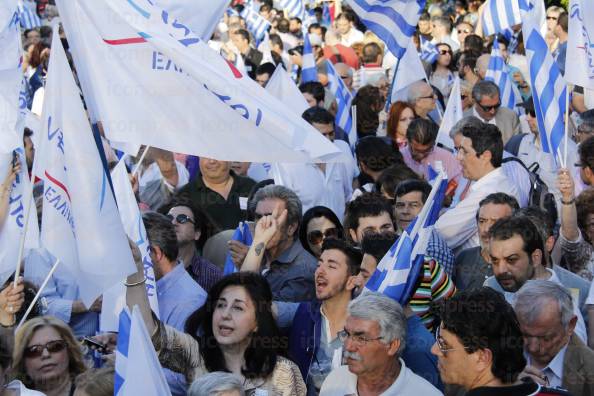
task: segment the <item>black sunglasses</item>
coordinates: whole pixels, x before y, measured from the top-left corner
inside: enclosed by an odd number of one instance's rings
[[[40,357],[45,349],[50,353],[56,353],[61,351],[65,349],[67,345],[64,340],[56,340],[48,342],[44,345],[33,345],[24,349],[24,356],[28,358],[33,358]]]
[[[448,50],[441,50],[439,51],[440,55],[452,54],[452,52]]]
[[[180,224],[184,224],[188,222],[195,224],[195,221],[188,216],[184,214],[178,214],[178,215],[174,217],[173,215],[169,214],[167,214],[166,217],[171,221],[173,221],[175,219],[176,222]]]
[[[493,110],[497,110],[501,105],[501,103],[500,102],[496,104],[491,106],[485,106],[479,103],[478,104],[485,112],[489,112]]]
[[[327,229],[323,232],[319,230],[310,231],[307,235],[307,239],[310,244],[316,245],[322,242],[326,238],[334,238],[338,237],[339,232],[336,227],[332,227]]]

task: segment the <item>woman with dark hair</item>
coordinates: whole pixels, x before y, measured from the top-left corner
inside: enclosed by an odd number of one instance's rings
[[[304,213],[299,232],[299,238],[303,247],[316,258],[320,258],[322,244],[325,239],[330,237],[343,239],[343,227],[340,221],[334,212],[328,208],[323,206],[316,206],[311,208]]]
[[[258,390],[266,390],[268,394],[294,396],[305,395],[305,386],[297,365],[280,355],[287,346],[287,339],[281,336],[272,313],[272,293],[266,280],[257,273],[234,273],[223,278],[213,286],[205,305],[190,316],[186,323],[186,333],[182,333],[157,320],[152,316],[144,284],[146,280],[139,251],[133,247],[134,256],[138,271],[127,279],[127,303],[131,309],[135,304],[139,306],[160,361],[164,367],[184,374],[188,383],[209,372],[222,371],[230,372],[240,377],[248,395],[257,394]]]
[[[405,147],[407,143],[406,133],[408,126],[416,117],[413,107],[406,102],[400,101],[396,101],[391,105],[387,123],[387,136],[391,139],[393,146],[399,149]]]
[[[437,60],[433,64],[431,73],[429,79],[429,83],[440,90],[447,102],[454,80],[455,63],[453,59],[453,52],[451,46],[445,43],[440,43],[436,45],[439,54]]]

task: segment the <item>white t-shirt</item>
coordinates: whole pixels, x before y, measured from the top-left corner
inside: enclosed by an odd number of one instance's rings
[[[437,396],[443,394],[426,380],[415,374],[408,368],[400,357],[401,370],[398,376],[392,385],[385,391],[378,396],[416,395],[423,396]],[[349,371],[348,366],[345,365],[333,370],[328,376],[324,382],[320,391],[320,395],[327,396],[337,396],[358,395],[357,390],[357,376]]]

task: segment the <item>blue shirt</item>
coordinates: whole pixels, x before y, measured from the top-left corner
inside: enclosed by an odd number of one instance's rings
[[[77,338],[82,338],[86,336],[94,336],[99,328],[99,314],[95,312],[88,312],[77,314],[72,314],[72,305],[75,300],[80,300],[79,289],[76,280],[70,273],[63,264],[59,264],[56,270],[43,290],[40,296],[41,313],[44,315],[49,315],[57,317],[69,325]],[[49,273],[55,262],[55,258],[44,248],[31,250],[25,260],[25,278],[39,287]]]
[[[188,316],[200,308],[205,302],[207,295],[203,288],[198,285],[187,272],[183,264],[180,261],[175,268],[157,281],[157,295],[159,307],[160,320],[164,323],[177,329],[183,332],[186,320]],[[173,396],[178,396],[186,395],[187,389],[187,384],[183,375],[164,368],[165,376]]]
[[[413,315],[407,319],[406,342],[402,357],[408,367],[416,374],[422,377],[438,389],[443,390],[443,385],[441,381],[437,367],[437,357],[431,353],[431,346],[435,343],[435,339],[425,326],[417,315]]]

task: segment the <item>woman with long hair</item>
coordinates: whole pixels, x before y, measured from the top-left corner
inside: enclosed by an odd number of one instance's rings
[[[305,394],[305,386],[297,366],[281,354],[287,346],[287,339],[281,336],[272,313],[272,294],[266,279],[255,273],[234,273],[223,278],[213,286],[204,305],[189,317],[186,323],[185,333],[180,332],[155,319],[151,313],[144,284],[145,280],[143,267],[138,250],[133,248],[138,272],[127,278],[127,303],[131,309],[135,304],[139,306],[161,363],[165,367],[184,374],[188,383],[209,372],[221,371],[230,372],[240,377],[247,394],[254,395],[259,390],[264,390],[273,395],[300,396]]]
[[[429,78],[429,82],[432,86],[437,87],[444,97],[446,102],[450,94],[451,88],[454,80],[455,62],[453,58],[453,52],[451,46],[445,43],[440,43],[436,45],[439,54],[437,59],[432,66],[432,71]]]
[[[303,216],[299,232],[299,238],[303,247],[316,258],[320,258],[322,244],[325,239],[329,237],[343,239],[343,227],[340,221],[334,212],[330,209],[324,206],[315,206],[306,211]]]
[[[416,117],[413,107],[406,102],[400,101],[396,101],[391,105],[387,123],[387,135],[391,140],[394,147],[399,149],[407,146],[407,142],[406,133],[408,126]]]

